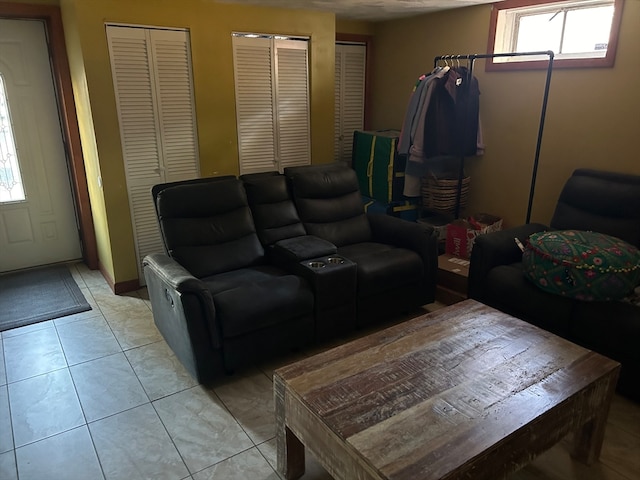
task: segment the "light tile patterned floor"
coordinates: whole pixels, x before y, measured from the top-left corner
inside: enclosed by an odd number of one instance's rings
[[[112,293],[100,273],[79,264],[70,267],[75,279],[92,307],[91,311],[0,333],[0,480],[100,480],[173,479],[276,480],[272,377],[273,369],[297,357],[277,360],[222,380],[208,389],[197,384],[179,363],[154,326],[150,306],[144,291],[117,296]],[[570,460],[565,441],[513,476],[513,480],[546,479],[595,479],[618,480],[638,478],[640,451],[640,406],[616,396],[601,462],[589,468]],[[308,455],[306,480],[331,480],[330,476]]]

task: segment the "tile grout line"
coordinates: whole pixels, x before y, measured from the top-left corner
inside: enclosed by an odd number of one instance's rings
[[[17,480],[19,480],[18,464],[17,457],[17,451],[15,443],[15,439],[13,423],[13,419],[11,413],[11,405],[9,387],[8,377],[6,374],[6,363],[5,358],[4,339],[4,335],[0,340],[2,343],[2,360],[4,368],[6,383],[3,387],[6,388],[7,394],[7,408],[11,439],[12,450],[3,453],[7,453],[12,452],[14,461],[14,468]]]

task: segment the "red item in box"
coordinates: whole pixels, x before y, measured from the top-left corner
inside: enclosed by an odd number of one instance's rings
[[[462,258],[469,258],[472,250],[473,244],[478,235],[501,230],[502,226],[502,218],[488,214],[477,214],[465,219],[458,219],[447,225],[447,235],[445,249],[445,253]]]

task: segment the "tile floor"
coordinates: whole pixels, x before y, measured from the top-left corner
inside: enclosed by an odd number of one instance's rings
[[[285,359],[224,379],[212,388],[203,388],[188,375],[156,330],[145,290],[126,295],[114,296],[100,273],[78,264],[70,266],[75,279],[92,307],[90,311],[0,333],[0,480],[185,479],[276,480],[273,405],[271,374]],[[555,447],[532,465],[514,475],[513,479],[557,478],[632,479],[640,469],[640,461],[625,459],[629,452],[640,451],[640,426],[634,424],[640,417],[640,406],[616,396],[611,418],[614,428],[630,434],[621,442],[611,441],[609,465],[604,461],[589,469],[570,460],[564,446]],[[330,476],[308,455],[306,480],[331,480]]]

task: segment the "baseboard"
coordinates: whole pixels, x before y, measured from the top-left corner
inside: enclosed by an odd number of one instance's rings
[[[135,279],[122,282],[115,282],[111,276],[104,267],[103,263],[99,261],[99,269],[101,273],[107,282],[109,286],[116,295],[138,290],[140,287],[139,279]]]
[[[121,294],[133,291],[137,291],[140,287],[139,279],[135,279],[123,282],[119,282],[114,285],[113,290],[115,294]]]

